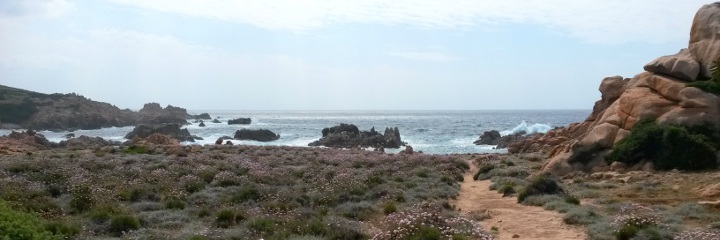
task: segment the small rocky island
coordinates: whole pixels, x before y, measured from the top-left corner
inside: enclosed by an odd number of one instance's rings
[[[322,138],[309,144],[309,146],[323,146],[335,148],[354,148],[360,146],[360,147],[393,148],[399,148],[405,144],[401,139],[398,127],[392,128],[386,128],[382,135],[373,128],[368,131],[360,131],[357,126],[350,124],[341,124],[330,128],[324,128],[322,131]]]
[[[241,140],[248,140],[264,142],[268,142],[278,140],[280,137],[280,135],[266,129],[259,129],[255,130],[251,129],[242,129],[235,132],[234,139]]]

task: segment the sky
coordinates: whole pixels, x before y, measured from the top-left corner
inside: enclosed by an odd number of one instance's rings
[[[660,56],[675,54],[687,46],[692,19],[696,11],[710,1],[684,0],[464,0],[445,1],[423,0],[145,0],[1,0],[0,5],[0,84],[45,93],[77,93],[93,100],[111,103],[121,108],[140,109],[144,103],[153,102],[193,109],[224,110],[447,110],[590,109],[600,97],[598,87],[602,78],[618,75],[629,78],[642,72],[643,65]]]

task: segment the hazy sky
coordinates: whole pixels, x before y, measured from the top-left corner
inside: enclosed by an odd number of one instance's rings
[[[693,16],[697,9],[710,1],[686,0],[468,0],[442,1],[418,0],[124,0],[1,0],[0,5],[0,84],[47,93],[76,93],[123,108],[137,109],[149,101],[195,109],[270,110],[409,110],[512,109],[590,109],[600,95],[597,89],[603,77],[618,75],[630,77],[641,72],[644,64],[659,56],[673,54],[686,47]]]

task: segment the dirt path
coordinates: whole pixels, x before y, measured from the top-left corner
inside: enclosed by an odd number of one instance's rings
[[[490,233],[493,226],[498,227],[498,235],[499,239],[523,239],[546,240],[573,239],[585,239],[585,234],[581,228],[564,224],[562,220],[562,215],[556,212],[547,211],[539,207],[527,206],[516,203],[516,197],[509,197],[503,198],[501,193],[489,190],[490,180],[478,181],[474,181],[471,174],[476,171],[474,165],[470,164],[472,166],[470,172],[465,174],[464,181],[461,186],[460,194],[456,200],[451,201],[463,214],[472,211],[479,211],[488,210],[490,214],[491,218],[483,220],[480,224]],[[516,234],[516,238],[512,237]]]

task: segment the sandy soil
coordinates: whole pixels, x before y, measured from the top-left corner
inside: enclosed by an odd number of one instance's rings
[[[561,214],[556,212],[547,211],[539,207],[527,206],[516,203],[516,197],[509,197],[503,198],[501,194],[495,191],[489,190],[490,180],[480,181],[474,181],[471,174],[476,171],[474,166],[471,163],[472,168],[464,177],[464,181],[461,187],[460,194],[457,199],[450,203],[454,205],[463,213],[474,211],[489,211],[491,218],[483,220],[480,224],[490,233],[493,226],[498,228],[497,236],[501,239],[523,239],[546,240],[571,239],[585,239],[585,235],[582,228],[568,225],[563,223]]]

